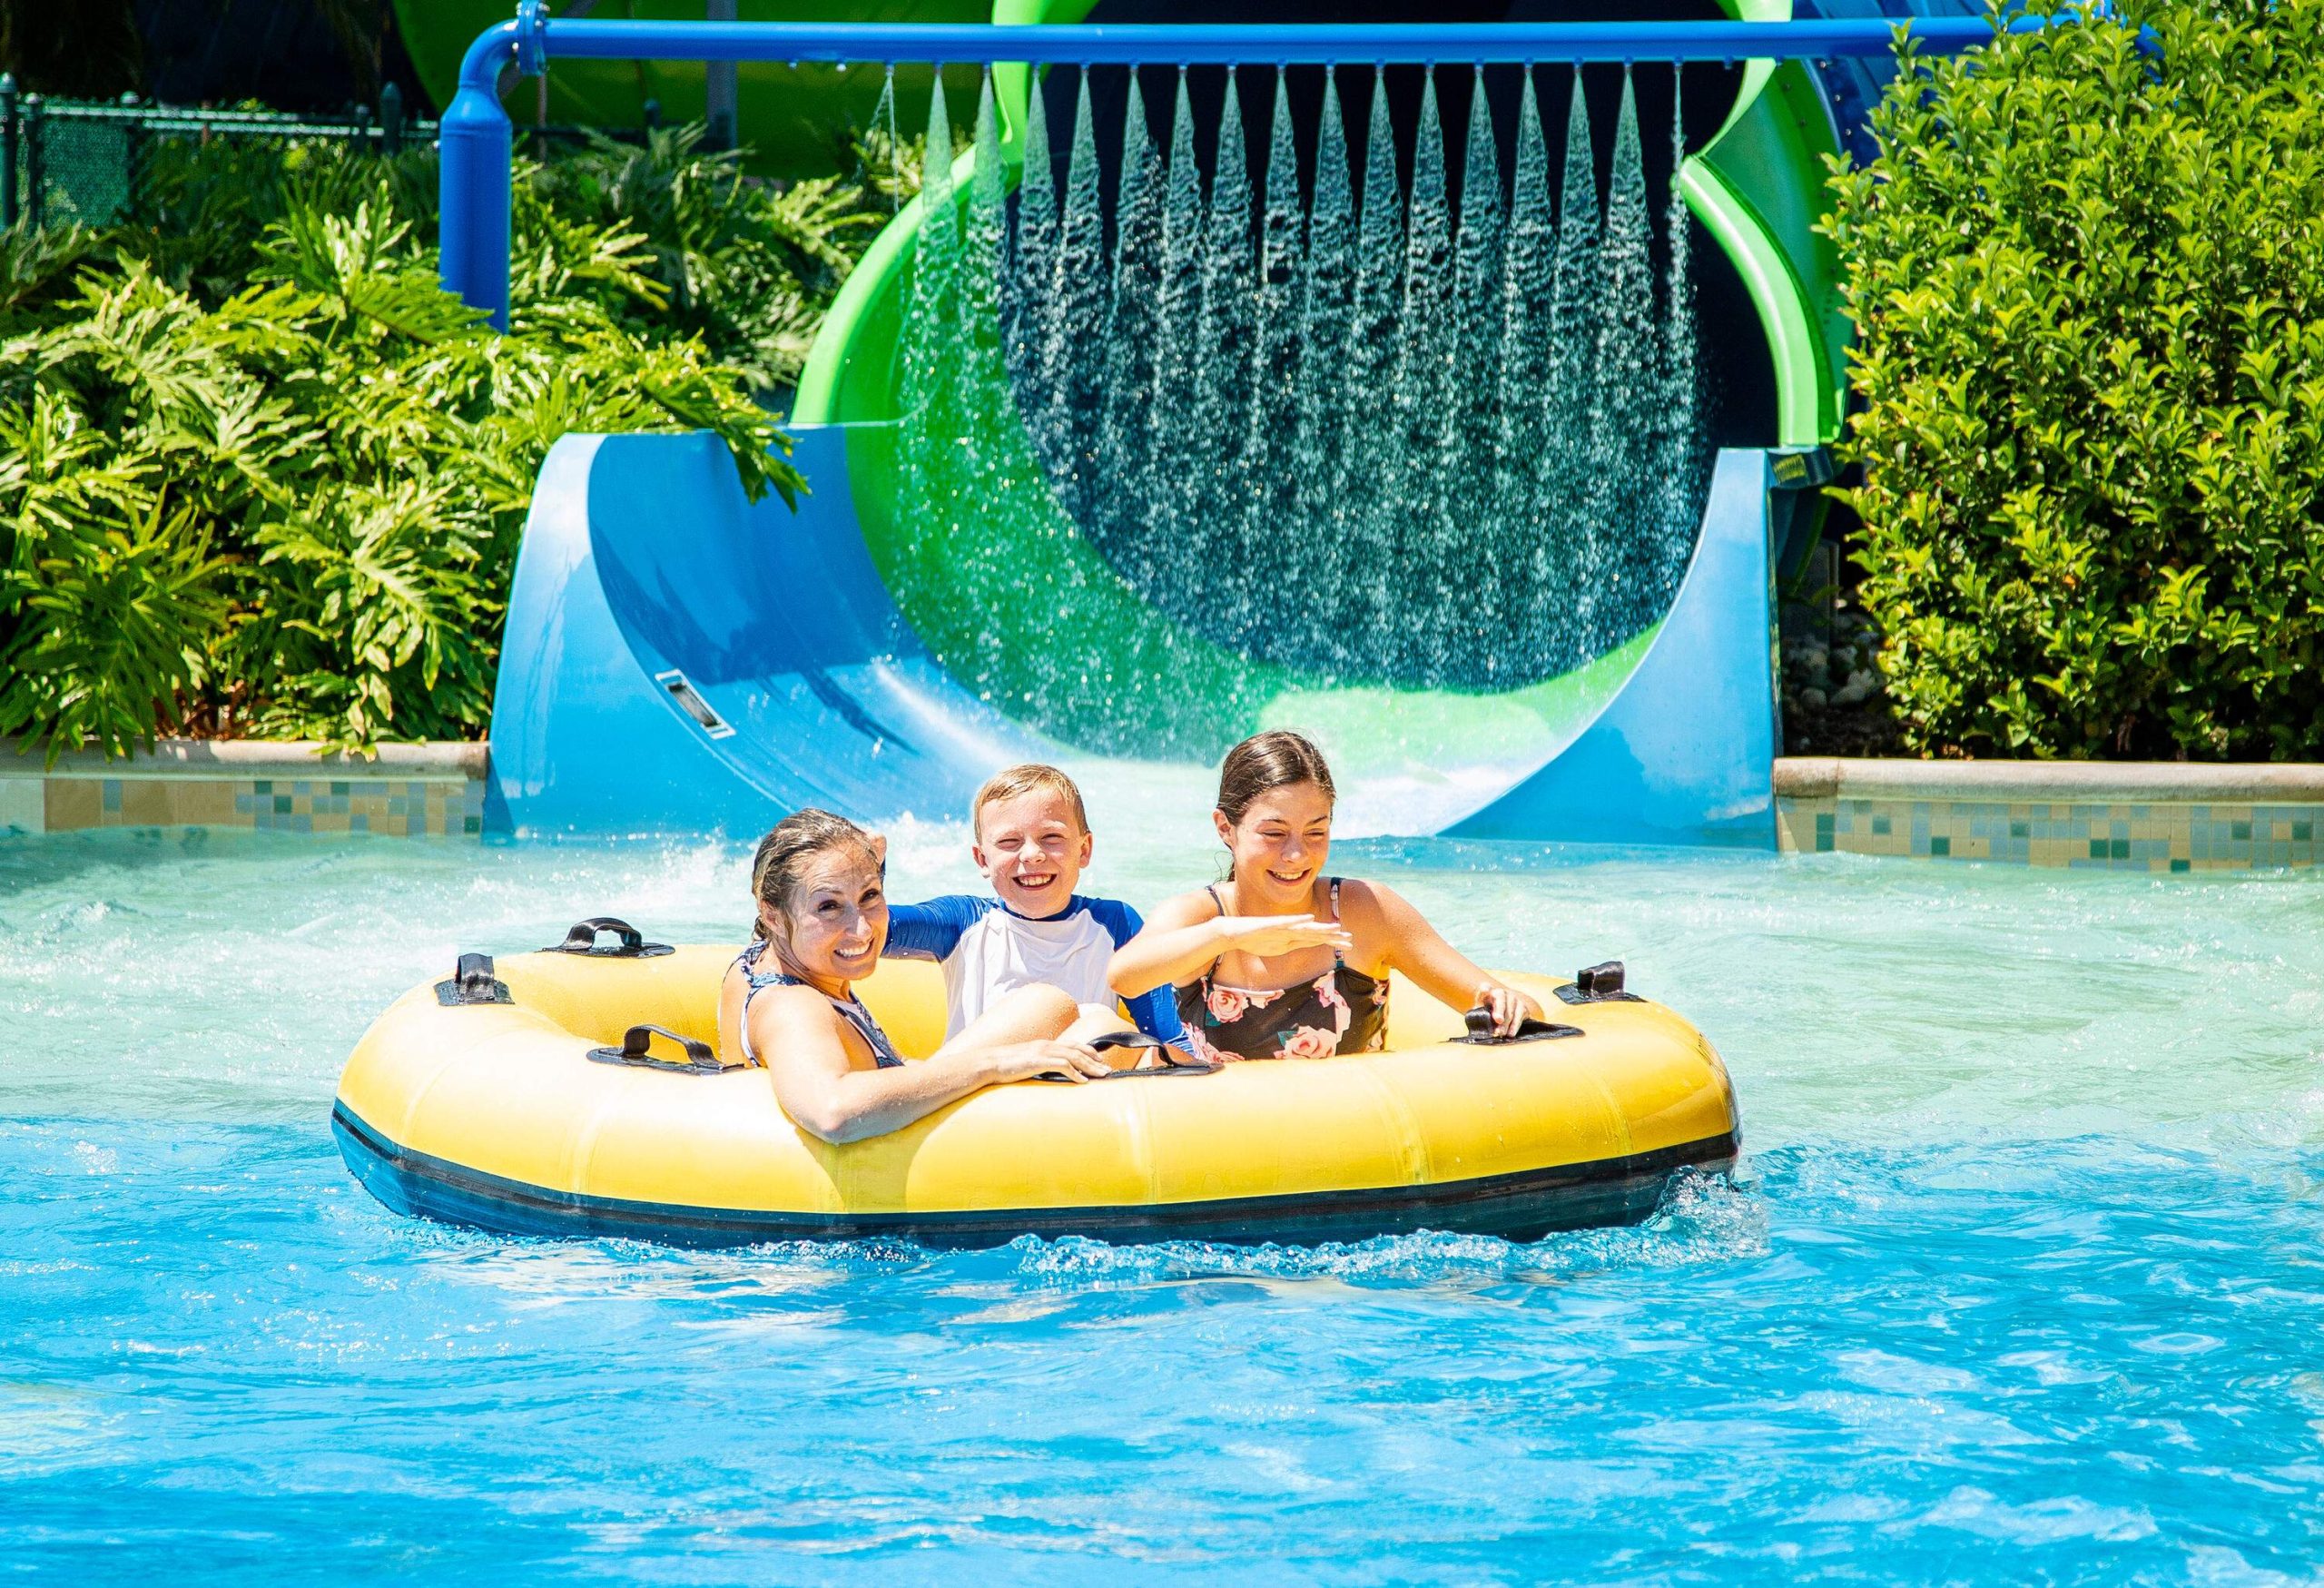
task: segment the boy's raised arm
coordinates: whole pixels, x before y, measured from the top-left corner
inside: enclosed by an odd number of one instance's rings
[[[949,895],[912,904],[889,906],[889,928],[881,957],[942,962],[954,952],[963,932],[998,902],[994,900],[968,895]]]

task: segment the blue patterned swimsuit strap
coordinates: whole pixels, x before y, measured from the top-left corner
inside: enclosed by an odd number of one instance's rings
[[[754,969],[767,942],[763,939],[755,940],[738,955],[734,966],[743,971],[748,985],[739,1022],[743,1056],[747,1061],[761,1062],[753,1050],[749,1033],[748,1012],[751,1001],[762,991],[773,986],[805,986],[811,984],[780,971],[763,972]],[[878,1068],[901,1067],[905,1061],[866,1008],[852,996],[842,999],[825,993],[824,997],[839,1015],[861,1036],[872,1051]]]

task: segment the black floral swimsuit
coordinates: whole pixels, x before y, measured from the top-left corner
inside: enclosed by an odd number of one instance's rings
[[[1215,983],[1206,971],[1196,982],[1176,989],[1181,1020],[1196,1057],[1205,1060],[1314,1059],[1384,1050],[1389,991],[1386,977],[1374,978],[1345,964],[1335,950],[1332,969],[1314,981],[1278,990],[1239,989]],[[1328,880],[1331,919],[1339,920],[1340,878]],[[1227,912],[1215,887],[1208,890],[1222,916]]]

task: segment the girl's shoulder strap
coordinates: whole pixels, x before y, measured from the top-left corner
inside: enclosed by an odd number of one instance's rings
[[[1205,891],[1209,895],[1219,918],[1226,917],[1228,912],[1215,884],[1205,884]],[[1218,959],[1215,957],[1198,974],[1196,983],[1203,987],[1206,995],[1209,977],[1217,968]]]

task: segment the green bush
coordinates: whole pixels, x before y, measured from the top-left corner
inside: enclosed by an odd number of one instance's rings
[[[507,584],[534,478],[550,446],[568,430],[707,429],[721,437],[752,497],[802,483],[771,447],[787,446],[758,397],[795,373],[797,356],[877,212],[862,189],[826,181],[778,191],[748,182],[680,131],[639,152],[606,143],[567,161],[526,168],[518,189],[510,333],[496,337],[436,284],[430,156],[386,163],[330,148],[226,149],[160,173],[135,222],[104,232],[0,234],[0,730],[61,750],[87,743],[118,754],[160,732],[320,739],[359,748],[387,738],[473,737],[487,725]]]
[[[1885,636],[1881,664],[1909,744],[1923,753],[2092,756],[2301,758],[2324,746],[2324,0],[2167,5],[2134,0],[2102,15],[2013,36],[1955,61],[1909,60],[1873,118],[1880,155],[1866,169],[1836,172],[1830,220],[1859,337],[1851,380],[1862,401],[1848,444],[1865,476],[1848,498],[1860,515],[1861,599]]]

